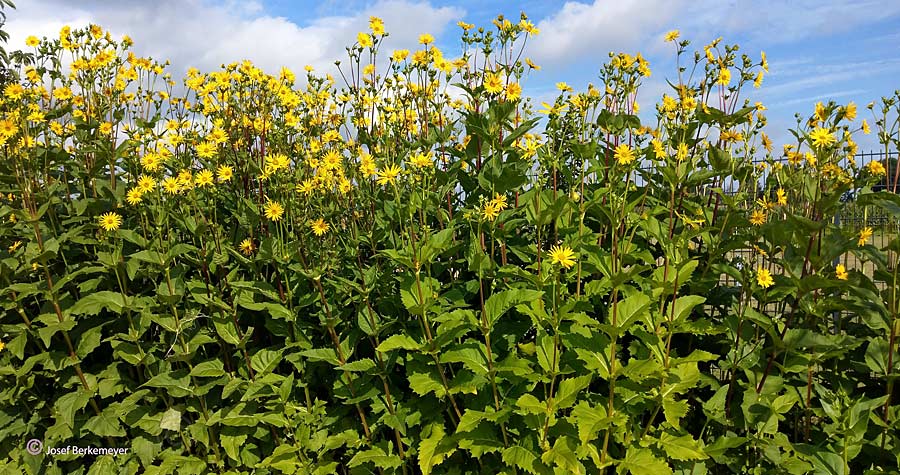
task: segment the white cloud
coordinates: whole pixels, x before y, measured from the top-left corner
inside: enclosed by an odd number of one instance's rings
[[[56,37],[60,28],[67,23],[78,28],[96,22],[117,36],[127,34],[135,40],[135,53],[173,61],[172,74],[178,77],[191,65],[205,71],[215,69],[223,63],[248,59],[271,74],[286,66],[298,70],[309,63],[319,70],[333,70],[333,61],[346,58],[345,47],[354,43],[357,31],[368,30],[368,16],[373,15],[383,17],[390,36],[385,43],[386,48],[413,47],[419,34],[425,32],[440,34],[449,24],[462,16],[464,12],[453,7],[433,7],[427,3],[416,3],[405,0],[389,0],[381,1],[353,15],[322,17],[301,26],[286,18],[268,15],[259,1],[230,0],[216,4],[201,0],[162,0],[151,2],[131,0],[118,2],[47,0],[32,0],[9,12],[9,19],[6,29],[10,33],[9,50],[24,47],[24,39],[29,35]]]
[[[585,60],[594,64],[607,60],[609,51],[635,51],[639,45],[645,45],[649,34],[654,34],[676,14],[676,6],[674,2],[659,0],[642,1],[636,0],[624,0],[616,2],[600,0],[590,4],[571,1],[565,3],[561,10],[539,22],[537,26],[541,32],[529,49],[529,53],[541,64],[556,65]]]
[[[872,0],[836,0],[829,2],[802,0],[787,2],[776,0],[697,0],[693,1],[681,0],[595,0],[591,3],[568,0],[559,11],[538,22],[541,33],[529,49],[530,54],[542,63],[559,66],[587,61],[594,65],[606,60],[609,51],[644,52],[669,54],[670,49],[661,50],[663,33],[671,29],[681,29],[685,37],[706,41],[722,36],[747,38],[750,43],[761,43],[770,46],[856,30],[864,25],[879,22],[900,15],[900,2]]]

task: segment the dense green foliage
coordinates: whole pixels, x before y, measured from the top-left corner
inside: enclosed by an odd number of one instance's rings
[[[884,173],[882,165],[856,166],[852,135],[869,127],[856,121],[856,105],[819,104],[781,155],[772,155],[762,107],[738,96],[767,71],[766,59],[757,62],[716,40],[697,55],[684,55],[688,42],[673,42],[682,63],[651,124],[641,124],[634,97],[649,68],[642,57],[616,53],[602,70],[599,85],[577,94],[564,84],[542,123],[517,84],[534,66],[520,58],[524,36],[537,33],[526,19],[487,32],[464,25],[462,60],[447,60],[425,35],[419,52],[378,55],[384,28],[373,18],[371,33],[361,33],[341,67],[344,85],[309,71],[301,88],[289,70],[269,77],[246,61],[208,74],[190,70],[182,88],[168,78],[161,63],[127,54],[131,40],[113,41],[100,27],[62,31],[59,39],[41,40],[16,68],[20,80],[5,88],[0,126],[0,244],[0,465],[5,473],[437,474],[441,473],[832,474],[896,472],[900,455],[897,396],[898,238],[874,244],[868,232],[834,224],[848,191],[857,190],[855,205],[900,219],[900,198],[868,188]],[[48,447],[128,447],[119,455],[29,455],[25,443],[34,437]],[[886,145],[894,139],[892,101],[876,124]],[[852,256],[857,264],[834,266],[841,256]]]

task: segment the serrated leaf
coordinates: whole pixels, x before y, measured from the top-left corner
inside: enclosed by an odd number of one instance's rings
[[[165,430],[169,430],[177,432],[180,431],[181,425],[181,412],[173,408],[170,408],[162,414],[160,421],[160,428]]]
[[[433,468],[441,463],[451,454],[456,450],[456,444],[448,438],[445,438],[445,432],[442,424],[438,423],[430,424],[430,431],[429,435],[421,440],[418,446],[418,463],[423,475],[430,475]]]
[[[407,335],[401,334],[393,335],[381,342],[377,348],[378,352],[385,352],[397,349],[404,349],[410,351],[414,351],[420,349],[421,345]]]
[[[627,449],[626,455],[616,469],[616,474],[630,473],[634,475],[672,475],[672,469],[666,462],[654,456],[651,450],[634,445]]]
[[[489,330],[493,327],[502,315],[511,308],[519,304],[530,303],[541,298],[544,292],[528,289],[509,289],[491,295],[485,303],[485,315]]]
[[[670,458],[683,461],[704,459],[708,457],[703,451],[698,442],[689,435],[677,436],[665,432],[660,435],[659,442],[660,446]]]

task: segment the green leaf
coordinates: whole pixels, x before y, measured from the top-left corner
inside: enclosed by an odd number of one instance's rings
[[[434,392],[437,397],[442,398],[446,395],[445,389],[438,377],[429,373],[411,373],[408,378],[410,386],[413,392],[421,396],[426,395],[431,392]]]
[[[84,314],[91,315],[98,315],[103,308],[115,313],[121,313],[125,305],[122,294],[118,292],[102,291],[87,294],[70,307],[69,312],[74,315],[80,315]]]
[[[102,333],[102,327],[106,324],[101,324],[87,330],[80,336],[76,353],[81,360],[86,357],[95,349],[100,345]]]
[[[402,461],[398,455],[388,455],[381,447],[375,446],[369,449],[357,452],[348,463],[348,467],[353,468],[368,463],[372,464],[376,467],[384,469],[394,469],[400,467]]]
[[[672,470],[666,462],[654,456],[651,450],[633,445],[627,449],[625,457],[618,466],[616,470],[616,474],[622,474],[627,472],[636,475],[672,475]]]
[[[223,432],[220,436],[221,444],[229,458],[237,462],[241,462],[239,454],[240,449],[247,439],[247,434],[228,435]]]
[[[501,316],[512,307],[521,304],[530,303],[541,298],[544,292],[534,290],[524,289],[512,289],[502,291],[491,295],[485,303],[485,315],[489,330],[493,327]]]
[[[218,377],[226,374],[222,361],[217,359],[197,363],[190,372],[191,376],[202,377]]]
[[[702,304],[706,301],[705,297],[697,295],[688,295],[686,296],[678,297],[675,302],[673,323],[681,322],[687,318],[695,307]]]
[[[164,412],[160,420],[160,428],[165,430],[169,430],[177,432],[181,429],[181,412],[173,408],[171,408]]]
[[[121,437],[126,435],[117,416],[113,414],[112,408],[108,408],[93,417],[85,424],[84,429],[102,437]]]
[[[537,475],[538,473],[535,468],[535,464],[537,460],[537,455],[526,448],[521,446],[510,446],[503,451],[502,456],[503,462],[510,466],[519,468],[531,474]]]
[[[685,461],[690,460],[698,460],[708,458],[703,451],[698,442],[689,435],[677,436],[664,432],[659,439],[659,445],[666,453],[672,459]]]
[[[592,376],[586,375],[562,380],[559,384],[558,390],[554,398],[554,405],[557,410],[567,408],[575,404],[579,392],[587,388],[591,384]]]
[[[273,371],[282,360],[282,354],[283,350],[277,350],[262,349],[251,356],[251,366],[258,374],[260,376]]]
[[[411,351],[415,351],[420,349],[422,346],[410,337],[404,334],[396,334],[398,335],[393,335],[381,342],[377,348],[378,352],[385,352],[397,349],[403,349]]]
[[[461,363],[468,369],[478,375],[487,375],[488,371],[487,360],[483,350],[483,344],[479,342],[468,342],[461,345],[457,345],[454,349],[448,350],[441,353],[440,360],[443,363]]]
[[[438,423],[430,424],[430,430],[429,435],[421,440],[417,449],[419,465],[423,475],[430,475],[433,468],[441,463],[451,454],[456,450],[456,445],[451,438],[447,438],[442,424]]]
[[[552,464],[558,467],[568,474],[585,474],[585,466],[579,462],[574,450],[574,444],[567,436],[561,436],[555,440],[553,447],[542,455],[541,460],[547,464]]]
[[[538,400],[536,397],[530,394],[525,394],[520,396],[516,403],[519,408],[523,410],[525,414],[546,414],[547,410],[547,405]]]
[[[676,429],[680,429],[680,420],[688,413],[688,403],[683,400],[675,400],[673,396],[666,396],[663,400],[662,405],[664,414],[666,421]]]

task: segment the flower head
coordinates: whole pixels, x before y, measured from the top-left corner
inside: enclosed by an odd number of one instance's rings
[[[482,210],[482,216],[485,220],[489,221],[493,221],[499,214],[501,210],[494,201],[488,201],[484,203]]]
[[[813,145],[817,147],[825,147],[833,145],[836,141],[835,137],[828,129],[820,128],[815,128],[809,135],[810,141],[811,139]]]
[[[239,245],[240,252],[244,254],[249,256],[254,251],[255,247],[251,238],[245,238]]]
[[[574,252],[569,246],[553,246],[550,250],[550,257],[553,264],[557,264],[566,269],[568,269],[575,265],[576,261]]]
[[[385,185],[389,183],[394,183],[401,170],[398,165],[391,165],[383,170],[378,172],[378,178],[377,183],[380,185]]]
[[[10,253],[14,253],[22,244],[22,240],[18,240],[8,247],[8,252]]]
[[[418,40],[420,44],[426,45],[430,44],[434,42],[434,38],[433,35],[429,34],[423,34],[419,36]]]
[[[331,226],[321,218],[319,218],[313,221],[310,221],[309,225],[313,232],[317,236],[322,236],[328,232]]]
[[[773,285],[774,281],[770,273],[767,269],[763,268],[758,268],[756,274],[756,278],[758,285],[765,289]]]
[[[284,209],[282,205],[275,201],[269,200],[264,206],[264,213],[266,218],[272,221],[278,221],[282,219],[284,213]]]
[[[756,226],[759,226],[765,223],[767,218],[766,214],[763,210],[759,209],[755,209],[750,216],[750,223]]]
[[[202,188],[213,184],[214,178],[212,171],[205,169],[197,173],[195,179],[195,183],[198,188]]]
[[[680,36],[680,31],[676,29],[677,30],[672,30],[667,33],[663,39],[667,42],[671,42],[677,40]]]
[[[872,175],[879,176],[887,174],[885,168],[881,162],[873,160],[867,164],[867,168]]]
[[[873,235],[873,231],[871,227],[865,227],[860,231],[858,239],[858,245],[861,246],[865,245],[869,238]]]
[[[142,191],[138,188],[132,188],[127,192],[126,197],[127,202],[132,205],[136,205],[140,203],[142,199]]]
[[[218,179],[220,182],[224,182],[228,181],[232,178],[233,174],[233,170],[232,166],[220,165],[217,170]]]
[[[635,159],[634,151],[628,145],[623,143],[617,146],[614,152],[614,156],[617,162],[621,165],[627,165],[634,161]]]
[[[98,218],[99,224],[105,231],[112,231],[117,230],[121,226],[122,222],[122,217],[118,214],[114,212],[109,212],[102,215]]]
[[[835,275],[837,279],[842,280],[847,280],[848,278],[848,274],[844,265],[842,264],[838,264],[835,269]]]

